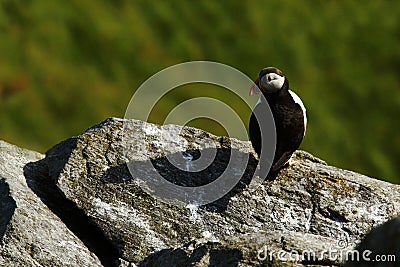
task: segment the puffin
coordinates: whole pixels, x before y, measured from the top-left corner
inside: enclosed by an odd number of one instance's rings
[[[276,138],[275,152],[271,167],[269,171],[269,175],[274,174],[284,167],[289,165],[289,161],[294,153],[299,147],[305,135],[307,123],[306,109],[301,99],[294,92],[289,89],[289,81],[280,69],[273,67],[267,67],[260,71],[258,77],[250,89],[250,95],[261,94],[265,97],[260,98],[253,110],[250,118],[249,127],[249,135],[253,148],[260,158],[262,139],[259,122],[257,121],[255,113],[261,114],[268,111],[268,104],[275,122]]]

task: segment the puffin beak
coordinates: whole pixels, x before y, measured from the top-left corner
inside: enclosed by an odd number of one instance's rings
[[[252,96],[256,94],[259,94],[260,93],[260,89],[258,88],[259,78],[257,78],[254,82],[250,89],[249,95]]]

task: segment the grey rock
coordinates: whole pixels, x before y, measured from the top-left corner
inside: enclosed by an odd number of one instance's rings
[[[397,217],[373,229],[362,241],[356,248],[357,254],[355,254],[356,257],[348,259],[348,263],[344,266],[347,267],[359,266],[382,267],[399,266],[400,258],[400,217]]]
[[[26,179],[25,172],[29,172],[28,163],[37,161],[42,159],[44,155],[31,151],[22,149],[4,142],[0,140],[0,266],[103,266],[96,255],[89,250],[82,241],[69,230],[61,219],[57,217],[29,186],[34,181]],[[41,173],[35,173],[40,177]]]
[[[339,266],[356,253],[371,250],[370,258],[376,255],[395,255],[398,260],[399,218],[387,221],[400,215],[400,186],[387,183],[352,172],[333,167],[304,151],[297,151],[292,163],[275,177],[269,177],[257,188],[252,188],[252,178],[257,166],[257,161],[250,143],[224,137],[219,137],[197,129],[172,125],[160,126],[140,121],[113,118],[96,125],[81,135],[62,142],[51,149],[44,155],[19,148],[0,141],[0,266],[328,266]],[[200,187],[222,178],[228,178],[224,182],[239,181],[225,196],[210,203],[198,204],[209,194],[216,194],[225,184],[218,184],[217,190],[206,192],[187,204],[179,196],[183,191],[178,188]],[[156,179],[159,175],[179,187],[169,191]],[[353,261],[348,261],[347,266],[382,266],[376,263]],[[213,162],[210,166],[199,172],[189,172],[203,164],[199,157]],[[176,198],[165,203],[160,197]],[[394,267],[399,262],[390,262]]]
[[[218,137],[198,129],[172,125],[160,126],[136,120],[124,120],[112,118],[91,128],[81,135],[64,141],[47,152],[46,158],[36,165],[47,168],[48,178],[43,184],[54,183],[66,199],[77,206],[91,223],[105,236],[104,247],[111,246],[117,250],[120,266],[271,266],[340,265],[345,259],[337,254],[352,250],[371,229],[399,215],[400,211],[400,186],[370,178],[363,175],[333,167],[303,151],[297,151],[292,164],[254,190],[250,190],[251,180],[258,164],[250,143],[233,139]],[[245,163],[244,173],[239,173],[243,166],[231,165],[227,175],[240,181],[227,195],[211,203],[198,206],[194,203],[188,206],[163,202],[148,191],[164,193],[153,185],[155,170],[169,181],[182,186],[201,186],[218,178],[225,170],[233,151],[241,164]],[[199,154],[214,150],[217,155],[212,167],[198,173],[188,173],[171,165],[167,160],[183,158],[188,154],[193,159]],[[298,254],[304,254],[308,257],[293,259]],[[132,176],[129,171],[128,166],[134,171]]]

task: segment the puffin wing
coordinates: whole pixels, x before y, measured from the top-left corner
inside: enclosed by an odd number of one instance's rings
[[[289,94],[297,107],[294,109],[292,108],[284,109],[280,112],[285,115],[280,118],[284,126],[278,129],[280,136],[277,137],[281,139],[278,144],[275,153],[276,157],[274,160],[273,166],[271,168],[271,174],[278,171],[287,164],[293,154],[299,147],[305,135],[307,123],[306,110],[304,105],[300,98],[296,95],[293,91],[289,90]],[[292,130],[283,130],[286,128]]]

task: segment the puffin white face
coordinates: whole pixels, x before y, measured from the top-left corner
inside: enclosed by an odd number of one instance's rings
[[[285,77],[278,74],[271,72],[273,73],[268,73],[261,77],[260,78],[260,83],[259,81],[260,89],[265,89],[265,92],[272,93],[277,91],[281,89],[284,84],[285,80]]]

